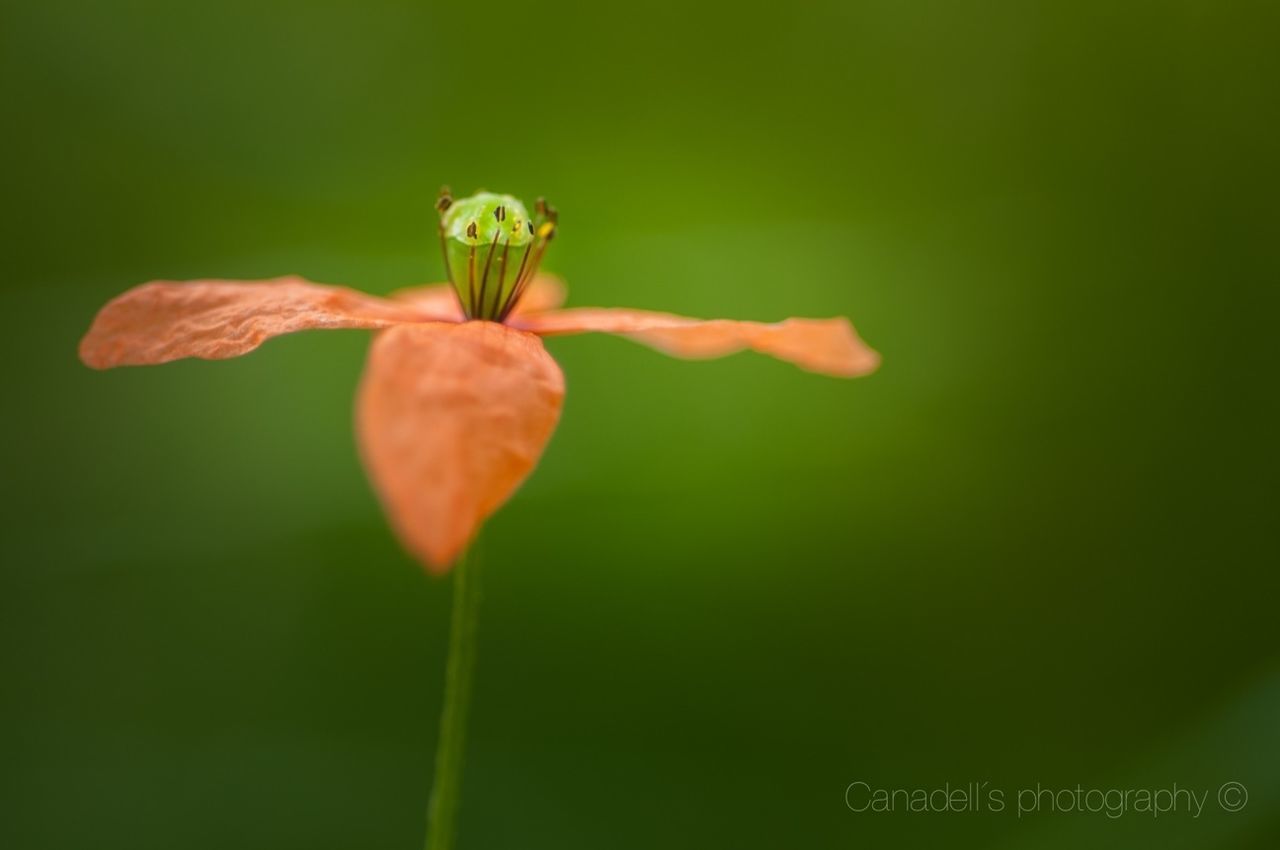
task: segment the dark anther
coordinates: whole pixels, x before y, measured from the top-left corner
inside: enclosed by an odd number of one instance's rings
[[[445,213],[453,204],[453,200],[449,186],[443,186],[440,191],[436,204],[437,211],[441,214]]]
[[[500,205],[494,209],[494,214],[496,221],[501,222],[505,220],[505,207]]]
[[[535,206],[536,212],[540,215],[546,215],[547,205],[545,198],[541,197],[536,198]]]
[[[466,232],[467,237],[471,239],[476,239],[478,236],[477,224],[473,221],[468,226]]]
[[[530,235],[534,235],[535,231],[534,229],[533,221],[527,222],[528,228]]]

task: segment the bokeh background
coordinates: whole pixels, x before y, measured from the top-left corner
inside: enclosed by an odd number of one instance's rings
[[[462,848],[1097,847],[1262,848],[1280,843],[1280,636],[1277,632],[1275,313],[1265,296],[1277,286],[1276,17],[1271,4],[1190,2],[471,3],[5,0],[3,27],[3,518],[0,606],[0,844],[7,848],[412,848],[421,841],[441,688],[450,584],[426,577],[392,540],[355,456],[351,403],[369,337],[358,331],[285,337],[240,360],[94,373],[77,363],[76,342],[103,301],[142,280],[298,275],[378,292],[441,278],[432,205],[440,184],[550,197],[563,217],[547,266],[568,279],[572,302],[756,319],[847,314],[885,358],[879,374],[851,382],[823,379],[755,355],[686,364],[607,336],[551,340],[570,387],[562,423],[538,470],[486,531],[481,651],[461,825]],[[1171,788],[1211,793],[1203,815],[1015,813],[1019,788]],[[1009,794],[1005,812],[854,814],[843,795],[859,779],[877,788],[931,789],[982,781]],[[1212,797],[1229,780],[1248,787],[1248,806],[1227,814]]]

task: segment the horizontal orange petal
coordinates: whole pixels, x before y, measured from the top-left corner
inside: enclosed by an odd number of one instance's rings
[[[441,315],[444,321],[461,321],[464,317],[463,310],[451,283],[434,283],[403,288],[393,291],[388,297],[394,301],[411,305],[416,308]]]
[[[554,309],[564,303],[567,288],[560,279],[547,273],[540,273],[530,282],[526,291],[512,312],[513,316],[528,313],[539,312]],[[461,306],[451,284],[443,283],[405,288],[392,293],[392,299],[407,301],[419,307],[434,311],[451,310],[460,320],[463,314]]]
[[[700,359],[719,357],[747,349],[770,355],[810,371],[841,377],[854,377],[870,373],[879,366],[880,356],[860,339],[847,318],[815,319],[792,318],[776,323],[727,320],[701,320],[642,310],[595,308],[575,308],[517,318],[512,325],[542,335],[602,332],[617,334],[677,357]]]
[[[558,421],[564,393],[563,374],[536,336],[491,322],[473,321],[457,324],[430,323],[399,326],[378,334],[373,344],[357,401],[357,425],[363,460],[391,522],[406,548],[435,572],[444,572],[469,542],[483,521],[512,494],[535,466]]]
[[[548,273],[539,273],[529,284],[527,289],[512,312],[513,316],[543,312],[560,307],[565,302],[567,288],[561,279]]]
[[[158,364],[182,358],[223,359],[247,354],[272,337],[307,329],[360,328],[382,328],[405,322],[429,320],[435,316],[420,308],[377,298],[347,288],[311,283],[295,276],[256,282],[209,280],[186,282],[152,282],[131,289],[102,307],[80,345],[80,359],[93,368]]]

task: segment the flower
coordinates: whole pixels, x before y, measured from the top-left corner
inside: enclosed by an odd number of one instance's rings
[[[789,319],[776,323],[695,319],[642,310],[607,308],[560,308],[565,290],[556,278],[538,272],[539,261],[555,231],[555,211],[540,201],[536,220],[513,197],[482,194],[455,203],[442,194],[440,235],[452,283],[410,288],[383,298],[290,276],[257,282],[214,280],[147,282],[105,304],[79,346],[80,359],[93,369],[158,364],[184,358],[223,359],[247,354],[272,337],[308,329],[360,328],[377,330],[356,398],[357,435],[362,459],[390,522],[405,547],[434,573],[445,573],[488,517],[499,508],[533,470],[557,423],[565,391],[563,373],[542,345],[541,336],[596,332],[619,335],[679,358],[713,358],[750,348],[818,373],[850,378],[875,371],[880,357],[862,342],[847,319]],[[524,259],[517,267],[512,245]]]

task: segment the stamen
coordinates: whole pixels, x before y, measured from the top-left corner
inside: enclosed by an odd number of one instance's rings
[[[506,276],[508,257],[510,246],[510,237],[504,244],[504,248],[500,262],[500,269],[498,275],[498,288],[495,294],[495,308],[497,305],[497,301],[501,294],[503,286],[506,284]]]
[[[438,228],[442,255],[445,268],[445,275],[448,280],[453,281],[453,275],[450,264],[445,225],[445,213],[454,204],[450,188],[446,185],[441,187],[435,206],[437,210],[439,218]],[[455,287],[450,287],[458,301],[459,307],[465,311],[465,307]]]
[[[483,315],[485,303],[485,297],[487,290],[487,282],[495,249],[500,235],[500,231],[495,231],[494,236],[487,254],[479,294],[479,315]]]
[[[518,304],[530,284],[530,281],[536,276],[536,271],[529,274],[523,281],[519,282],[513,290],[511,296],[505,306],[504,312],[500,316],[498,321],[502,323]]]
[[[523,278],[518,278],[498,320],[502,322],[515,307],[537,274],[542,257],[549,241],[545,239],[538,243],[533,263],[526,267],[523,261],[521,268],[524,273]],[[528,250],[526,250],[526,260],[528,256]]]
[[[530,233],[536,237],[536,248],[533,252],[533,262],[529,264],[530,248],[534,247],[535,242],[530,242],[526,247],[515,282],[498,315],[498,322],[504,321],[517,304],[537,274],[548,244],[554,238],[558,220],[558,211],[541,197],[536,200],[535,209],[542,220],[535,230],[533,221],[526,222]]]
[[[516,276],[512,287],[503,303],[502,308],[499,312],[499,316],[498,321],[502,321],[514,306],[516,299],[516,295],[522,281],[530,254],[533,247],[533,241],[526,244]]]
[[[449,260],[449,253],[447,245],[447,239],[444,226],[442,221],[439,228],[439,233],[443,259],[444,261],[446,278],[452,282],[453,276]],[[459,295],[454,288],[455,296]],[[460,306],[466,306],[461,304],[461,300],[459,296]]]
[[[473,243],[469,248],[468,263],[468,290],[470,306],[468,317],[473,318],[477,315],[475,283],[476,259],[476,247]],[[468,230],[469,236],[474,229],[475,225],[472,223]]]

